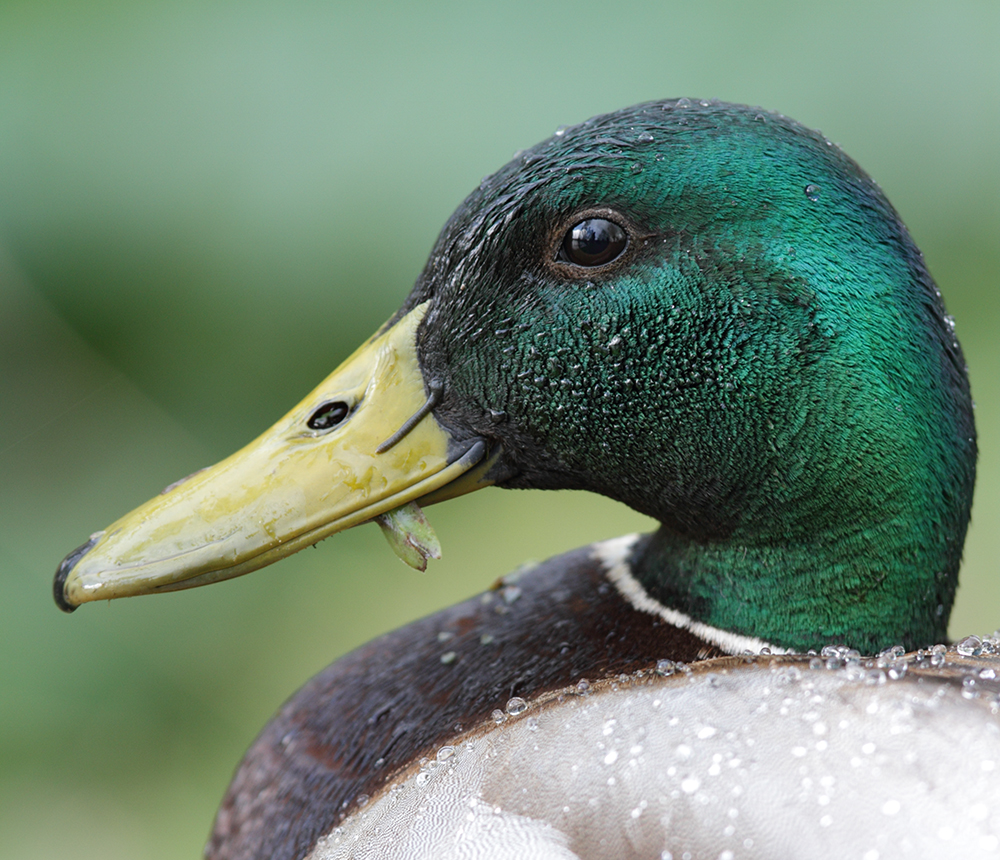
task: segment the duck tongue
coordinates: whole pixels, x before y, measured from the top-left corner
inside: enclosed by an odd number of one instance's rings
[[[416,502],[410,502],[374,518],[394,553],[405,563],[416,570],[425,571],[428,558],[441,559],[441,545],[437,536],[422,510]]]

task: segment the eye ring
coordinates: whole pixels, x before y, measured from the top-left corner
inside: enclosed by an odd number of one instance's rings
[[[342,400],[331,400],[323,403],[315,409],[307,421],[307,426],[312,430],[322,433],[333,429],[343,423],[349,416],[352,410],[350,405]]]
[[[584,218],[568,229],[559,245],[556,260],[583,268],[597,268],[612,262],[622,256],[628,247],[629,239],[627,230],[615,221],[595,214],[590,217]]]

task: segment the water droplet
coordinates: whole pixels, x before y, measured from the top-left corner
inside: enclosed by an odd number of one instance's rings
[[[504,712],[499,709],[494,709],[491,714],[491,717],[495,723],[500,724],[504,722],[506,718]]]
[[[440,660],[442,664],[448,665],[454,662],[457,658],[457,653],[454,651],[448,651],[441,655]]]
[[[687,794],[695,793],[700,786],[700,779],[697,777],[692,775],[682,780],[680,788]]]
[[[576,685],[576,690],[578,694],[584,694],[589,693],[591,685],[587,679],[580,679]]]
[[[654,141],[654,137],[651,133],[647,132],[643,132],[637,135],[636,140],[639,143],[644,143],[642,144],[650,143]]]
[[[687,97],[683,97],[676,100],[675,107],[680,108],[686,108],[691,107],[691,102]]]
[[[505,585],[501,591],[501,595],[505,603],[509,605],[512,604],[518,600],[522,593],[522,589],[518,586],[512,585]]]
[[[944,665],[946,661],[946,647],[942,644],[935,644],[930,650],[930,662],[932,667],[940,667]]]
[[[638,162],[633,162],[630,167],[630,172],[634,175],[640,174],[643,170],[643,165]]]
[[[982,640],[977,636],[971,635],[960,641],[956,646],[956,651],[963,656],[979,656],[982,652]]]
[[[611,750],[605,755],[604,760],[605,765],[611,765],[615,763],[618,758],[618,754],[617,750]]]
[[[866,670],[858,664],[847,663],[845,668],[846,668],[845,674],[848,680],[853,683],[864,681],[866,681],[867,675]]]
[[[821,190],[820,186],[813,184],[808,184],[804,190],[806,195],[809,200],[814,202],[819,200]]]
[[[898,644],[884,650],[878,654],[878,665],[882,667],[901,658],[905,655],[905,648]]]
[[[554,131],[554,136],[558,137],[562,137],[565,133],[568,127],[564,126],[560,126]]]
[[[886,670],[890,680],[899,680],[906,676],[908,669],[908,662],[904,660],[901,660],[890,665]]]
[[[657,661],[655,672],[656,670],[657,675],[664,676],[668,676],[673,675],[676,671],[676,664],[672,660],[662,659]]]
[[[455,748],[452,746],[442,746],[437,752],[436,757],[439,762],[448,760],[455,755]]]
[[[528,707],[527,703],[523,698],[517,697],[512,697],[507,702],[505,708],[507,714],[514,716],[523,713]]]
[[[787,684],[793,683],[799,681],[802,675],[801,670],[796,666],[790,665],[788,666],[781,667],[777,674],[777,679],[781,682]]]

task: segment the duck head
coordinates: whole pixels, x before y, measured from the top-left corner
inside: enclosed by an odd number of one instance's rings
[[[389,323],[272,429],[231,458],[174,486],[97,535],[65,559],[56,576],[55,598],[64,610],[90,600],[190,587],[246,573],[339,531],[416,500],[427,504],[484,486],[581,489],[605,494],[661,521],[661,528],[635,545],[632,572],[653,598],[708,624],[802,651],[834,641],[869,651],[899,643],[912,648],[944,639],[971,504],[976,452],[969,388],[962,353],[921,254],[877,185],[830,141],[784,117],[745,106],[680,100],[643,104],[560,131],[484,180],[447,222],[408,300]]]

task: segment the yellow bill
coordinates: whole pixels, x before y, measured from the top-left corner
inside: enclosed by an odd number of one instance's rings
[[[335,533],[383,515],[413,501],[439,501],[484,486],[490,459],[483,441],[457,442],[433,417],[437,393],[432,385],[429,396],[417,359],[416,330],[428,307],[425,302],[363,345],[307,397],[263,435],[232,456],[177,483],[97,534],[61,563],[54,582],[56,603],[68,612],[84,602],[187,588],[227,579],[256,570]]]

